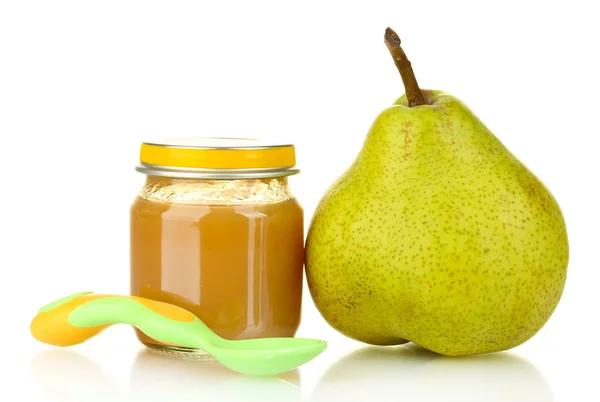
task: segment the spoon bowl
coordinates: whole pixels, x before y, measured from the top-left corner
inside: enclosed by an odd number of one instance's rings
[[[226,341],[218,345],[214,345],[210,352],[217,360],[227,367],[238,372],[250,375],[273,375],[291,370],[311,360],[324,351],[328,344],[321,340],[301,338],[264,338],[258,339],[231,341]]]

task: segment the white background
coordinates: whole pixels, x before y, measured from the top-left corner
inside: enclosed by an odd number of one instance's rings
[[[598,194],[600,165],[598,156],[599,26],[593,1],[460,2],[456,1],[269,2],[257,1],[61,1],[3,0],[0,4],[0,198],[1,312],[0,400],[57,401],[317,400],[496,401],[600,401],[598,336],[600,219]],[[301,174],[292,180],[293,189],[305,208],[307,224],[319,199],[330,183],[352,162],[375,115],[403,93],[401,82],[381,37],[388,24],[398,30],[422,88],[442,89],[463,99],[491,129],[551,190],[565,213],[572,252],[566,289],[558,309],[543,330],[527,343],[508,353],[458,359],[445,358],[410,348],[368,348],[337,333],[323,321],[305,292],[303,322],[298,335],[328,339],[330,347],[322,356],[283,378],[258,379],[237,375],[215,365],[170,360],[149,354],[139,347],[129,327],[116,326],[79,347],[58,350],[36,342],[30,337],[27,325],[40,306],[56,298],[82,290],[126,294],[128,290],[128,208],[144,178],[134,171],[141,140],[172,136],[247,136],[296,142]]]

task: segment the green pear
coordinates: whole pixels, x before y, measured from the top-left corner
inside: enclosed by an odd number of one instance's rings
[[[565,284],[569,252],[565,223],[559,206],[549,191],[460,100],[444,92],[420,90],[395,32],[388,28],[385,40],[404,81],[406,93],[376,118],[354,163],[328,190],[318,205],[309,229],[306,246],[306,274],[311,295],[318,309],[328,323],[346,336],[374,345],[394,345],[410,341],[437,353],[452,356],[485,353],[509,349],[526,341],[540,330],[556,308]]]

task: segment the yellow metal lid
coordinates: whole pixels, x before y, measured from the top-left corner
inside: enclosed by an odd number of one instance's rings
[[[295,149],[293,145],[273,143],[255,139],[204,137],[206,138],[174,138],[153,142],[146,142],[142,144],[140,154],[140,164],[136,169],[141,172],[152,175],[179,177],[216,178],[273,177],[295,174],[298,170],[292,169],[295,165]]]

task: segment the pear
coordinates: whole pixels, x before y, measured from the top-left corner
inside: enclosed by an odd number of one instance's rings
[[[420,89],[396,33],[387,28],[385,41],[402,76],[406,93],[378,116],[372,125],[358,157],[345,173],[332,184],[318,205],[310,225],[306,245],[306,272],[310,293],[319,311],[330,325],[346,336],[374,345],[395,345],[410,341],[437,353],[452,356],[502,351],[523,343],[539,331],[556,308],[565,284],[569,251],[565,223],[559,206],[547,188],[490,131],[462,101],[442,91]]]

